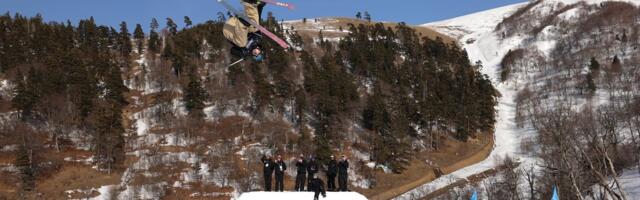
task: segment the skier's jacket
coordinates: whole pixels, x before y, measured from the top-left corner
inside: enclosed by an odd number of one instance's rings
[[[326,191],[324,187],[324,182],[319,178],[313,178],[311,181],[310,186],[310,190],[316,193],[321,193],[323,197],[326,197]]]
[[[281,160],[280,160],[276,162],[274,166],[275,168],[275,173],[276,177],[281,177],[283,176],[285,171],[287,168],[286,164]]]
[[[257,28],[252,26],[248,23],[236,17],[230,17],[226,22],[223,27],[223,33],[224,37],[235,45],[235,46],[245,48],[249,41],[248,37],[249,33],[257,32]],[[255,22],[259,23],[260,16],[258,9],[257,4],[244,1],[242,3],[247,17]]]

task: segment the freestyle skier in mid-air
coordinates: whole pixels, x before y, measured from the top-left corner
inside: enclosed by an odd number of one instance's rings
[[[226,39],[231,42],[232,46],[231,50],[231,54],[241,59],[251,57],[258,62],[262,61],[264,57],[263,52],[259,44],[262,37],[261,32],[248,21],[240,17],[232,17],[224,23],[223,32]],[[265,3],[258,0],[242,0],[246,16],[248,18],[254,22],[260,22],[261,13],[265,5]]]
[[[225,24],[223,28],[223,34],[228,41],[234,46],[231,49],[231,54],[241,59],[229,65],[231,66],[240,62],[250,57],[259,62],[264,59],[264,53],[259,44],[263,36],[263,35],[270,39],[286,50],[289,46],[286,41],[280,38],[263,27],[259,23],[262,11],[266,3],[291,9],[293,9],[295,5],[271,0],[242,0],[245,12],[243,13],[234,8],[224,0],[218,0],[221,4],[234,14],[236,15],[230,18]]]

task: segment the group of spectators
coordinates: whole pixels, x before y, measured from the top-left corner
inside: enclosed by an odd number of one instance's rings
[[[307,161],[302,153],[296,161],[296,165],[297,171],[294,190],[297,191],[311,191],[315,192],[314,199],[318,199],[319,193],[326,197],[326,192],[324,186],[324,182],[319,178],[318,173],[320,169],[320,165],[314,156],[311,156]],[[330,160],[326,166],[327,186],[327,191],[348,191],[347,187],[348,183],[348,173],[349,163],[347,158],[344,154],[338,162],[333,154]],[[261,160],[263,167],[265,191],[271,191],[272,187],[272,177],[275,173],[275,191],[284,191],[284,175],[287,168],[286,164],[282,159],[282,155],[277,155],[275,162],[271,156],[272,155],[264,155]],[[338,187],[336,187],[335,180],[338,176]]]

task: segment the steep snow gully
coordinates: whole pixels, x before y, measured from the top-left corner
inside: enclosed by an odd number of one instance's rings
[[[423,185],[397,197],[398,200],[406,200],[420,198],[458,181],[467,179],[467,177],[492,169],[499,165],[499,161],[507,155],[524,164],[531,164],[535,162],[535,157],[519,151],[519,146],[524,139],[534,136],[535,132],[531,130],[524,130],[516,127],[515,118],[515,96],[518,89],[506,83],[499,83],[499,63],[508,50],[519,45],[522,39],[517,38],[505,40],[499,40],[493,31],[499,21],[527,3],[522,3],[494,9],[448,20],[424,25],[458,39],[467,51],[471,62],[482,61],[483,67],[482,72],[490,77],[494,85],[503,96],[499,99],[497,120],[495,131],[495,145],[491,154],[483,161],[441,177],[429,183]]]

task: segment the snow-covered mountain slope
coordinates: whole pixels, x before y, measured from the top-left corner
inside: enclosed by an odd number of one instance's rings
[[[422,25],[434,29],[457,39],[463,48],[467,50],[471,62],[481,62],[483,66],[482,72],[491,77],[493,83],[502,95],[500,99],[495,134],[495,148],[489,157],[484,161],[441,177],[432,182],[417,188],[396,198],[399,199],[412,199],[421,198],[457,182],[465,180],[469,177],[498,167],[501,159],[508,155],[520,163],[520,168],[528,168],[540,165],[540,159],[535,153],[523,150],[522,146],[538,137],[538,132],[530,125],[519,126],[517,121],[518,107],[518,93],[532,85],[538,86],[550,84],[549,79],[560,76],[567,73],[554,67],[555,54],[561,47],[558,43],[572,40],[571,33],[584,27],[577,18],[597,13],[599,7],[590,5],[599,5],[604,0],[544,0],[511,5],[448,20],[430,23]],[[523,56],[521,67],[508,81],[503,81],[501,76],[503,59],[511,50],[523,49],[527,52],[536,52]],[[574,97],[567,101],[577,110],[581,109],[587,100],[597,106],[609,103],[605,94],[612,91],[600,91],[590,100],[579,97]],[[597,52],[604,57],[606,53],[612,53],[624,54],[623,50],[588,49],[591,52]],[[580,55],[572,55],[575,59],[571,65],[584,66],[588,63],[588,57],[582,62]],[[637,176],[626,176],[625,182],[640,182]],[[572,76],[568,84],[577,84],[577,77],[583,76]],[[635,5],[639,5],[639,0],[627,1]],[[526,21],[511,22],[507,20],[522,20],[523,17]],[[550,93],[539,90],[542,96]],[[631,196],[638,198],[637,194],[629,192]],[[545,65],[537,71],[530,70]],[[512,25],[508,23],[529,25]],[[572,88],[576,86],[570,85],[566,88]]]
[[[421,26],[433,28],[435,30],[455,38],[462,42],[461,38],[476,33],[482,34],[493,31],[498,23],[502,22],[502,19],[512,14],[518,8],[526,5],[528,3],[518,3],[520,4],[509,5],[489,10],[441,21],[428,23]]]
[[[312,192],[248,192],[241,195],[238,200],[254,200],[258,199],[263,200],[298,200],[313,199],[314,193]],[[326,198],[320,197],[320,199],[325,200],[366,200],[367,198],[357,193],[353,192],[327,192]]]
[[[483,72],[491,77],[493,83],[502,95],[499,104],[495,136],[495,146],[491,155],[481,162],[464,168],[444,176],[404,194],[395,199],[410,199],[419,198],[441,189],[453,183],[471,176],[497,167],[499,159],[507,155],[513,156],[524,137],[528,137],[528,134],[519,134],[524,130],[518,130],[515,125],[514,119],[515,111],[514,98],[516,90],[508,85],[499,83],[497,77],[498,66],[502,57],[511,48],[517,45],[517,41],[512,41],[502,42],[492,33],[496,25],[500,22],[503,17],[508,15],[526,4],[517,4],[439,22],[430,23],[425,25],[435,29],[456,38],[460,41],[478,41],[468,44],[466,43],[461,45],[467,50],[471,62],[480,61],[484,64]],[[527,157],[523,155],[520,157]]]

